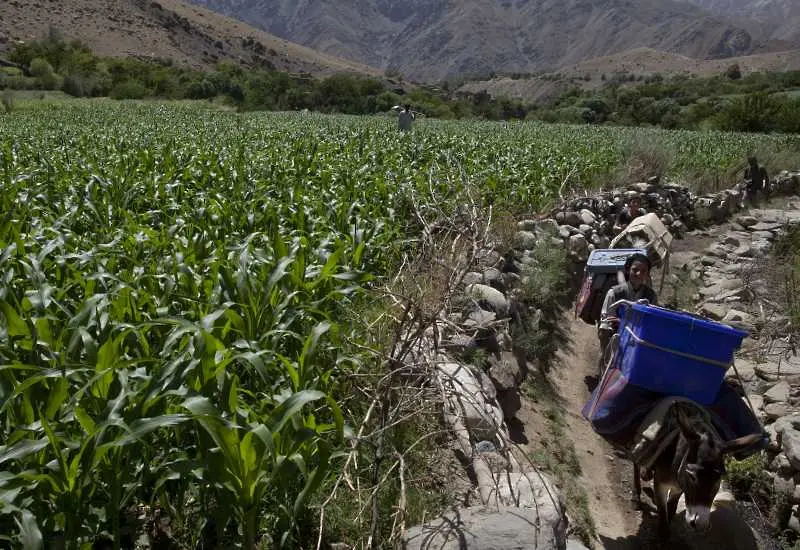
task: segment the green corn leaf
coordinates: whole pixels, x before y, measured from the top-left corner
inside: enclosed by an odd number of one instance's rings
[[[40,451],[48,446],[49,442],[47,438],[43,438],[38,440],[26,439],[10,447],[0,447],[0,464],[10,460],[19,460]]]
[[[65,475],[69,472],[67,461],[62,450],[62,440],[57,437],[46,418],[41,419],[42,426],[49,441],[50,447],[55,455],[61,472]]]
[[[4,489],[0,489],[0,511],[5,511],[7,512],[16,509],[14,505],[19,495],[22,491],[22,487],[16,487],[8,490]]]
[[[316,466],[307,479],[304,487],[295,499],[294,506],[294,513],[295,517],[300,517],[309,499],[319,488],[329,472],[330,464],[330,446],[323,441],[319,441],[319,445],[316,460]]]
[[[341,443],[344,437],[345,431],[344,420],[344,416],[340,407],[333,397],[327,394],[326,400],[333,416],[335,424],[337,441]]]
[[[55,383],[51,386],[47,401],[47,405],[45,413],[48,420],[53,420],[56,414],[66,400],[69,388],[69,382],[67,378],[63,376],[55,380]]]
[[[309,390],[305,390],[294,393],[276,407],[265,426],[273,433],[281,431],[285,423],[289,420],[307,404],[324,398],[325,394],[319,391]]]
[[[111,447],[118,447],[141,441],[144,436],[158,429],[168,427],[173,427],[181,424],[189,419],[188,415],[178,414],[168,414],[155,417],[137,419],[124,429],[127,431],[123,437],[118,438],[109,444]]]
[[[271,291],[280,279],[281,280],[286,274],[288,266],[292,263],[293,259],[290,257],[283,257],[279,262],[271,274],[266,287],[267,291]]]
[[[96,425],[92,419],[82,407],[78,406],[72,411],[75,417],[86,434],[90,434],[94,433]]]
[[[250,477],[257,471],[258,454],[254,442],[254,432],[248,431],[241,440],[239,444],[239,456],[241,457],[242,471],[245,476]]]
[[[0,309],[5,317],[9,336],[16,337],[31,338],[31,334],[28,325],[8,303],[4,301],[0,301]]]
[[[331,322],[324,321],[317,324],[312,330],[310,335],[306,338],[302,352],[298,361],[300,365],[304,365],[307,358],[313,355],[321,336],[327,332],[331,327]]]
[[[290,360],[282,355],[278,354],[277,357],[281,362],[284,369],[289,376],[292,383],[292,389],[295,391],[299,391],[301,382],[300,377],[300,372]]]
[[[234,375],[234,376],[230,378],[230,381],[227,400],[228,412],[232,414],[236,414],[238,407],[238,393],[239,389],[238,376]]]
[[[19,519],[15,520],[19,529],[19,540],[22,546],[23,550],[41,550],[43,545],[43,537],[35,518],[33,514],[27,510],[23,510]]]

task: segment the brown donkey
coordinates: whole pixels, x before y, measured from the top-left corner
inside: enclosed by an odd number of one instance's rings
[[[729,453],[735,453],[759,442],[763,434],[752,434],[731,441],[723,442],[718,439],[715,431],[703,422],[693,424],[679,411],[677,415],[679,433],[674,442],[664,449],[653,464],[652,469],[654,488],[654,498],[658,513],[659,535],[663,538],[669,538],[670,524],[675,515],[679,497],[685,493],[686,511],[685,519],[690,528],[697,531],[706,531],[710,525],[710,508],[720,486],[721,479],[725,472],[724,456]],[[634,502],[639,505],[641,494],[640,465],[634,464]]]

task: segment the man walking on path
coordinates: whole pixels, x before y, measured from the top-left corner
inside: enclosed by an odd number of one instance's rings
[[[407,104],[403,107],[397,105],[392,109],[399,112],[398,119],[398,126],[401,131],[408,131],[411,129],[413,121],[415,120],[415,113],[411,110],[410,105]]]
[[[758,164],[757,158],[751,155],[748,159],[748,166],[745,170],[744,176],[745,182],[745,193],[743,206],[749,205],[754,207],[758,207],[760,197],[766,197],[769,181],[768,175],[766,169]]]

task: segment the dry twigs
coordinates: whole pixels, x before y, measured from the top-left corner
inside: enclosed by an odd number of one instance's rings
[[[410,196],[415,222],[420,228],[420,236],[413,254],[403,258],[401,271],[375,294],[387,308],[371,326],[390,326],[391,341],[384,346],[385,352],[376,352],[380,360],[379,376],[360,381],[359,392],[369,396],[369,406],[359,426],[343,465],[341,475],[320,507],[317,549],[322,548],[327,509],[340,493],[343,484],[357,500],[356,524],[362,525],[369,509],[369,526],[364,525],[367,534],[357,548],[373,548],[393,546],[405,532],[408,516],[409,480],[414,478],[407,457],[426,441],[446,433],[440,428],[428,430],[402,449],[392,444],[390,433],[419,418],[438,418],[442,409],[441,396],[433,385],[441,329],[452,331],[459,328],[444,315],[452,308],[464,276],[478,264],[479,256],[488,250],[491,209],[484,211],[476,201],[475,196],[468,188],[462,195],[463,204],[453,212],[446,211],[434,185],[435,174],[430,173],[427,197]],[[380,494],[386,484],[397,484],[397,501],[392,514],[384,518]],[[367,480],[358,468],[369,456],[372,462]]]

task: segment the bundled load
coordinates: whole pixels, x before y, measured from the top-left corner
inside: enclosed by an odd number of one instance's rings
[[[596,249],[590,254],[585,268],[584,277],[577,300],[575,314],[588,324],[594,324],[599,321],[604,299],[609,289],[625,280],[620,278],[626,261],[631,255],[638,253],[647,254],[646,248],[632,248],[630,249]]]
[[[650,259],[652,267],[667,267],[670,248],[673,237],[666,228],[657,215],[651,213],[634,218],[624,230],[611,241],[609,249],[595,249],[588,258],[574,313],[589,325],[599,322],[603,302],[609,289],[617,284],[624,282],[622,271],[628,257],[636,253],[644,254]]]
[[[654,268],[660,267],[668,261],[669,251],[673,237],[656,214],[650,213],[636,218],[610,242],[610,248],[615,249],[638,248],[646,249],[648,258]]]
[[[760,431],[760,425],[754,413],[741,398],[733,387],[724,382],[727,370],[733,363],[734,353],[748,333],[723,324],[680,311],[673,311],[655,306],[629,302],[623,306],[620,333],[612,342],[614,351],[602,378],[581,412],[595,431],[616,447],[631,451],[638,445],[657,440],[642,429],[642,422],[666,398],[695,403],[707,411],[720,434],[730,439]],[[761,448],[760,444],[753,447],[753,452]]]

